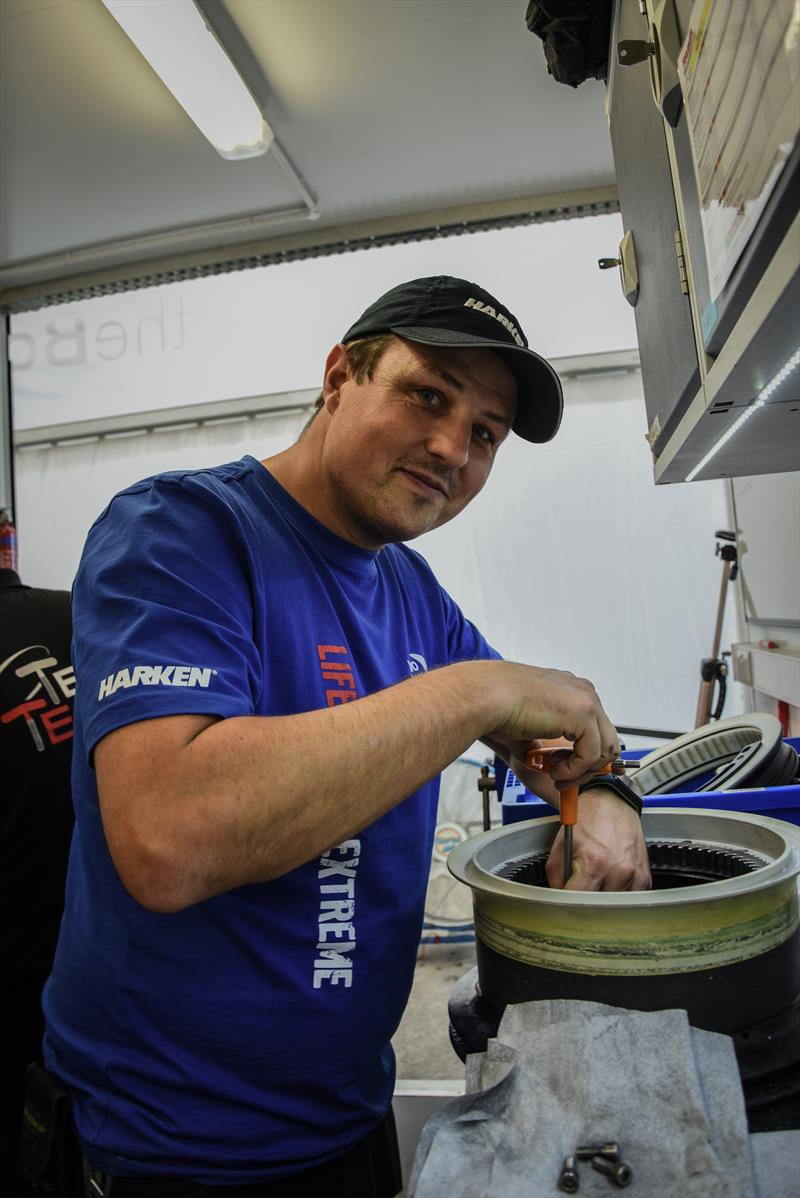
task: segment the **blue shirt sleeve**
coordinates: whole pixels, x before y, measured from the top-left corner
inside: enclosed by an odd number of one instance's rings
[[[146,719],[181,714],[211,714],[223,717],[252,714],[264,678],[252,636],[253,614],[247,547],[236,518],[222,497],[207,491],[198,494],[180,475],[149,480],[117,496],[91,529],[73,589],[74,661],[77,679],[76,706],[88,759],[98,741],[116,728]]]

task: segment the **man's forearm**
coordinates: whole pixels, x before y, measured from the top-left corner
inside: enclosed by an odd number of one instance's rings
[[[174,911],[238,886],[277,877],[363,829],[453,761],[492,722],[479,662],[444,667],[343,706],[283,717],[240,717],[211,722],[182,744],[163,742],[154,734],[164,721],[149,721],[111,733],[105,753],[102,741],[96,755],[101,802],[109,845],[124,882],[136,899],[160,911]]]

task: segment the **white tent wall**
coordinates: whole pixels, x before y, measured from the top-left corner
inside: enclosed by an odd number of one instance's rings
[[[564,426],[552,444],[536,447],[509,437],[486,489],[465,516],[416,542],[452,594],[501,652],[512,658],[565,668],[593,679],[616,723],[683,730],[693,723],[701,658],[709,654],[720,578],[713,540],[715,529],[730,526],[725,483],[654,487],[639,373],[567,382]],[[453,273],[479,281],[508,303],[538,350],[551,357],[626,349],[636,345],[632,311],[621,297],[617,280],[597,270],[596,259],[611,252],[622,234],[619,217],[598,217],[300,262],[90,301],[18,317],[13,321],[14,412],[17,429],[318,386],[326,351],[367,303],[396,282],[422,274]],[[114,492],[137,479],[162,470],[199,467],[250,453],[262,458],[291,443],[305,420],[301,412],[223,425],[135,435],[16,452],[17,513],[21,572],[34,585],[69,587],[86,532]],[[725,713],[741,710],[742,696],[734,686]],[[722,647],[736,639],[732,604]]]

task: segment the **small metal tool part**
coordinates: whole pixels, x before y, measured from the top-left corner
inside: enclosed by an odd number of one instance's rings
[[[620,1150],[618,1142],[606,1142],[598,1145],[586,1145],[580,1146],[576,1149],[575,1154],[578,1160],[587,1160],[591,1161],[596,1155],[615,1163],[620,1161]]]
[[[491,828],[490,792],[496,789],[496,779],[495,775],[491,774],[488,766],[485,765],[481,767],[480,774],[477,785],[482,797],[483,823],[483,830],[488,832]]]
[[[558,1181],[558,1188],[566,1193],[574,1194],[579,1190],[579,1176],[576,1164],[576,1159],[574,1155],[570,1155],[565,1157],[563,1166]]]
[[[633,1179],[633,1174],[630,1166],[620,1161],[616,1162],[609,1160],[602,1156],[598,1155],[591,1159],[591,1167],[595,1170],[604,1174],[616,1185],[621,1188],[627,1187]]]

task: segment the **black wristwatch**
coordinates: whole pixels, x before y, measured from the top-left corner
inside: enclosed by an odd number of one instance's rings
[[[593,788],[604,787],[613,791],[625,802],[635,810],[641,818],[643,808],[643,802],[641,797],[629,782],[621,776],[609,773],[597,775],[579,787],[579,795]]]

